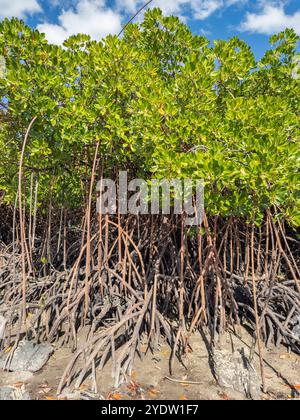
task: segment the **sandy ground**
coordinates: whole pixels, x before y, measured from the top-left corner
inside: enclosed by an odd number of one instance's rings
[[[149,352],[143,355],[142,359],[136,357],[134,370],[128,379],[128,383],[123,385],[117,390],[113,388],[113,379],[111,373],[111,364],[108,362],[103,371],[97,373],[98,392],[103,399],[130,400],[142,399],[151,400],[245,400],[245,396],[230,389],[223,389],[217,385],[209,366],[208,352],[200,334],[196,334],[191,337],[191,349],[181,364],[177,359],[174,364],[174,369],[171,382],[169,368],[170,348],[164,344],[154,353]],[[288,353],[287,348],[281,347],[264,350],[267,393],[262,395],[262,399],[268,400],[279,399],[290,399],[296,397],[300,391],[300,356],[292,353]],[[72,355],[70,349],[64,348],[58,348],[42,371],[34,375],[19,373],[0,372],[0,386],[11,385],[22,387],[28,391],[33,399],[46,400],[57,400],[56,390],[62,374]],[[223,344],[228,350],[251,346],[251,336],[243,329],[240,339],[233,334],[227,334],[223,339]],[[88,379],[80,390],[83,395],[90,392],[92,387]],[[69,395],[71,391],[65,389],[63,399],[77,398],[75,394]],[[257,353],[254,360],[255,367],[259,373],[259,361]],[[84,332],[79,340],[84,340]],[[189,384],[185,382],[197,382],[197,384]]]

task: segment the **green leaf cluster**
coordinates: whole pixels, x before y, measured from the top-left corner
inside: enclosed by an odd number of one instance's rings
[[[44,35],[30,28],[17,19],[5,20],[0,24],[0,55],[4,56],[7,68],[6,77],[0,80],[0,152],[0,189],[4,191],[6,202],[14,202],[17,189],[17,169],[25,131],[32,118],[37,115],[26,150],[24,170],[28,191],[32,172],[39,181],[39,203],[41,207],[51,197],[53,203],[71,208],[80,206],[91,174],[95,145],[100,142],[99,156],[101,167],[106,176],[113,176],[121,169],[143,178],[182,178],[204,179],[206,207],[209,215],[236,216],[259,222],[267,210],[275,206],[292,226],[300,226],[300,140],[299,109],[300,93],[299,56],[296,51],[299,39],[293,30],[288,29],[270,38],[270,48],[258,63],[249,45],[235,37],[227,41],[219,40],[212,45],[206,38],[195,35],[176,17],[164,17],[158,8],[146,13],[143,23],[129,25],[121,39],[111,35],[97,43],[85,35],[72,36],[61,46],[50,45]]]

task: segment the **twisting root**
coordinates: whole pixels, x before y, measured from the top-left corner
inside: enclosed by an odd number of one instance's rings
[[[74,354],[61,379],[58,392],[72,383],[77,389],[90,375],[96,390],[96,372],[104,367],[108,360],[112,359],[112,374],[117,388],[131,373],[135,356],[145,344],[152,351],[163,338],[172,348],[171,369],[175,357],[181,358],[187,350],[189,338],[195,330],[205,327],[210,332],[212,345],[216,344],[228,325],[247,323],[267,346],[283,343],[300,354],[300,339],[297,328],[300,318],[300,295],[298,289],[299,242],[293,232],[285,233],[285,226],[274,221],[271,214],[267,214],[264,226],[259,229],[254,228],[250,237],[248,227],[239,220],[204,217],[204,229],[185,228],[183,221],[174,217],[124,217],[119,214],[115,217],[94,217],[89,206],[86,213],[90,226],[86,242],[83,230],[63,226],[71,226],[63,216],[66,210],[52,215],[64,232],[64,237],[49,236],[49,251],[52,256],[51,264],[42,262],[45,229],[40,229],[37,215],[35,222],[34,246],[31,252],[32,271],[25,259],[26,285],[25,292],[27,332],[22,322],[24,301],[20,300],[24,287],[23,267],[24,257],[22,241],[16,239],[13,246],[0,243],[0,312],[8,321],[5,345],[17,344],[25,334],[37,341],[72,345]],[[88,326],[87,339],[79,349],[77,336],[84,326]],[[16,217],[15,226],[21,229],[20,222]],[[83,229],[87,233],[87,223],[82,223]],[[17,229],[15,237],[21,238]]]

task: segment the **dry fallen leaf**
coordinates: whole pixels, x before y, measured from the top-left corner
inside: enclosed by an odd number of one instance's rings
[[[147,349],[147,345],[142,345],[140,346],[140,350],[142,353],[146,353]]]
[[[179,398],[179,400],[188,400],[188,399],[185,395],[181,395]]]
[[[25,383],[21,381],[19,381],[15,383],[12,385],[16,388],[21,388],[26,385],[25,384]]]
[[[29,320],[32,319],[34,316],[34,314],[30,312],[27,314],[27,321],[31,321]]]
[[[164,349],[166,350],[162,350],[161,353],[163,356],[169,356],[170,354],[170,350],[168,349]]]
[[[119,393],[110,393],[107,399],[110,400],[122,400],[122,395]]]
[[[220,398],[225,401],[230,401],[231,399],[227,394],[223,393],[219,394]]]
[[[150,389],[148,392],[149,396],[153,397],[153,398],[157,397],[158,394],[160,394],[160,390],[159,392],[158,390],[153,388],[154,389]]]
[[[134,380],[137,378],[138,374],[136,371],[132,371],[131,375],[129,376]]]
[[[281,355],[278,357],[282,360],[290,359],[291,357],[291,355],[287,354],[283,354],[285,355]]]
[[[51,396],[47,395],[49,396],[45,396],[45,399],[49,401],[59,400],[57,397],[53,396],[49,395]]]

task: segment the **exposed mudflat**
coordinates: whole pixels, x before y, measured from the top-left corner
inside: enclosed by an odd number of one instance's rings
[[[134,370],[126,383],[118,389],[114,389],[114,381],[111,375],[111,365],[109,361],[102,371],[97,371],[97,397],[91,380],[87,380],[75,394],[72,389],[65,389],[60,397],[55,394],[61,377],[72,355],[71,349],[65,348],[57,348],[46,365],[40,372],[33,374],[22,372],[0,372],[0,386],[14,386],[28,392],[32,399],[44,400],[67,399],[90,399],[94,398],[124,400],[132,399],[161,400],[234,400],[246,399],[245,395],[228,388],[218,386],[210,368],[208,352],[205,344],[200,334],[196,334],[191,337],[191,349],[181,362],[175,361],[172,376],[169,370],[169,363],[171,351],[168,345],[162,344],[154,353],[148,352],[144,354],[142,358],[136,357]],[[264,350],[267,393],[262,394],[262,399],[289,399],[297,397],[300,387],[300,356],[289,352],[284,346],[277,348],[273,348]],[[242,330],[240,339],[233,334],[227,334],[223,339],[223,347],[229,350],[234,349],[251,347],[252,340],[246,330]],[[253,364],[259,374],[259,361],[257,353],[254,357]],[[84,330],[80,336],[78,346],[85,340]]]

